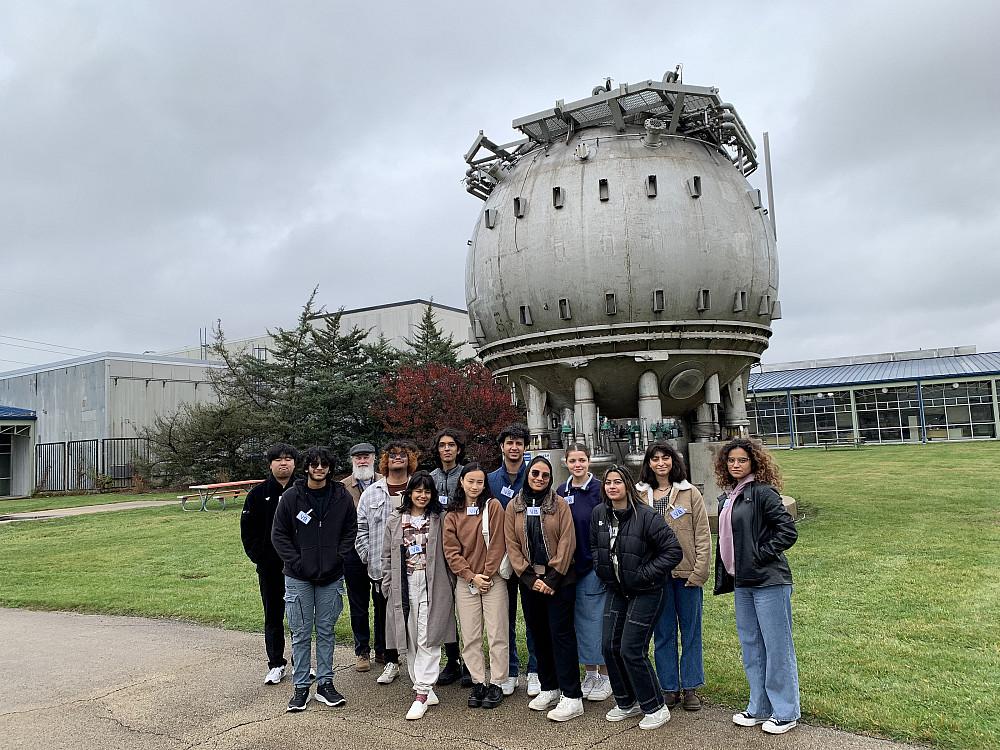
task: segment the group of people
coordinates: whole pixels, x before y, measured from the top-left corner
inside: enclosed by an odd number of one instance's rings
[[[269,685],[286,677],[283,617],[291,631],[294,691],[287,710],[305,710],[315,680],[315,699],[333,707],[346,703],[333,682],[334,625],[340,614],[346,585],[358,672],[372,670],[372,656],[381,669],[376,682],[388,685],[399,676],[402,651],[415,696],[405,718],[417,720],[440,701],[433,688],[460,680],[469,688],[468,707],[493,709],[517,689],[523,662],[530,708],[557,722],[583,715],[585,701],[615,700],[605,718],[612,723],[636,717],[642,729],[657,729],[669,720],[671,707],[697,712],[702,705],[697,689],[704,684],[702,649],[703,588],[710,575],[711,535],[704,499],[689,480],[683,457],[668,442],[654,442],[646,451],[636,483],[626,467],[612,465],[599,479],[590,472],[590,449],[577,442],[564,449],[568,480],[555,484],[553,467],[543,455],[524,461],[529,432],[521,425],[510,425],[497,438],[503,461],[492,473],[476,462],[466,463],[463,435],[444,428],[433,438],[434,471],[418,470],[419,448],[408,440],[390,440],[379,452],[367,442],[351,448],[352,474],[338,483],[329,477],[333,462],[326,448],[312,447],[300,456],[291,445],[274,445],[268,452],[269,478],[246,496],[241,525],[244,548],[257,567],[263,609]],[[716,549],[715,594],[735,591],[737,628],[751,696],[746,710],[733,716],[734,723],[778,735],[794,727],[799,717],[798,675],[791,635],[791,575],[784,553],[796,540],[795,525],[779,498],[780,476],[768,452],[752,441],[737,439],[722,447],[716,466],[716,481],[727,490],[719,499],[719,539]],[[518,597],[524,614],[527,655],[522,663],[516,644]],[[312,673],[312,630],[316,633],[316,666]],[[305,475],[295,480],[297,461]]]

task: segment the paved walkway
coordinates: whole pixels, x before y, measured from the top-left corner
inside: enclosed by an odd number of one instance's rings
[[[116,511],[166,506],[170,505],[177,506],[179,501],[173,500],[148,500],[146,501],[134,501],[81,506],[68,508],[21,512],[20,513],[0,514],[0,523],[8,523],[16,521],[47,519]]]
[[[439,689],[441,705],[431,708],[423,720],[409,723],[402,718],[412,699],[408,681],[403,675],[390,687],[375,684],[375,673],[357,674],[346,662],[353,654],[338,646],[336,684],[349,702],[336,710],[313,701],[303,714],[285,714],[284,707],[292,689],[287,680],[279,686],[263,686],[262,636],[165,621],[130,618],[0,609],[0,658],[4,675],[0,699],[0,746],[14,748],[133,750],[247,749],[308,750],[328,746],[349,750],[476,749],[489,750],[660,750],[664,748],[848,750],[902,750],[908,746],[817,727],[801,726],[784,736],[771,737],[756,729],[734,727],[729,710],[710,706],[695,714],[678,711],[665,727],[648,733],[638,729],[634,720],[611,725],[602,718],[612,702],[586,705],[586,716],[560,725],[528,709],[521,689],[494,711],[466,709],[467,690],[452,686]]]

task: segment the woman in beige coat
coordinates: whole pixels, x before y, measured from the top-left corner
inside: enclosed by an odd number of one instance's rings
[[[419,471],[411,477],[403,494],[401,505],[391,513],[386,528],[382,553],[382,593],[388,600],[386,624],[386,647],[407,652],[408,671],[416,694],[406,719],[421,719],[428,707],[439,702],[432,688],[440,672],[440,649],[443,643],[456,641],[454,610],[454,579],[445,560],[442,539],[442,511],[434,481],[427,471]]]
[[[702,629],[703,587],[708,578],[711,553],[711,535],[708,517],[702,495],[688,480],[686,467],[682,456],[667,442],[658,442],[650,445],[645,454],[637,487],[647,500],[665,519],[681,544],[684,559],[674,569],[665,586],[665,605],[654,631],[654,653],[657,675],[668,706],[672,708],[680,704],[685,711],[698,711],[702,706],[695,689],[704,684]],[[681,648],[678,652],[678,630]]]

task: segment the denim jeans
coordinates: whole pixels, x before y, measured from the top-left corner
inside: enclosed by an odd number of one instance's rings
[[[655,624],[662,610],[664,595],[663,586],[651,591],[627,597],[615,588],[609,586],[604,613],[603,651],[617,707],[626,708],[638,703],[645,714],[652,714],[664,706],[663,695],[657,686],[656,675],[648,657],[649,646]]]
[[[702,629],[703,591],[701,587],[686,587],[684,579],[671,577],[664,588],[665,597],[663,610],[654,629],[654,657],[660,688],[665,691],[674,691],[697,688],[704,684]],[[678,628],[680,632],[681,650],[678,654]]]
[[[606,592],[605,584],[598,578],[595,571],[592,570],[578,579],[575,603],[575,620],[579,663],[587,665],[601,665],[605,663],[602,651],[602,640],[603,620]]]
[[[735,592],[735,618],[750,695],[747,712],[756,717],[765,718],[771,717],[783,721],[800,719],[799,683],[796,657],[792,638],[791,585],[774,585],[762,587],[736,587]]]
[[[509,677],[516,677],[520,674],[519,661],[516,638],[517,606],[519,587],[518,577],[513,575],[507,580],[508,594],[509,641]],[[527,672],[532,673],[538,671],[533,634],[526,621],[526,644],[528,652]]]
[[[292,651],[294,662],[293,680],[295,687],[306,687],[310,685],[311,648],[312,634],[314,626],[316,631],[316,678],[319,683],[333,679],[334,626],[343,608],[343,577],[325,586],[320,586],[285,575],[285,608],[292,639]]]

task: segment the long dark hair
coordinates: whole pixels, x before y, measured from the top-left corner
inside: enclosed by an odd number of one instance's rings
[[[401,513],[411,513],[413,508],[412,493],[415,489],[421,488],[430,490],[431,498],[424,512],[433,515],[439,515],[443,512],[435,482],[426,470],[417,471],[410,479],[402,495],[401,505],[396,509]]]
[[[477,462],[471,462],[463,467],[458,478],[456,489],[449,498],[449,502],[446,509],[449,511],[461,511],[465,509],[467,501],[466,495],[462,483],[462,479],[468,474],[475,471],[479,471],[483,473],[484,477],[484,485],[483,490],[477,499],[476,505],[481,511],[488,501],[494,497],[488,479],[488,475],[485,469]]]
[[[658,480],[650,465],[651,460],[655,453],[659,452],[670,457],[672,461],[672,465],[668,480],[673,484],[678,483],[688,478],[686,465],[682,456],[676,449],[667,442],[659,441],[651,444],[646,451],[641,466],[639,480],[656,490]]]
[[[434,464],[438,467],[442,467],[439,450],[439,443],[441,439],[446,436],[451,437],[457,445],[456,464],[463,465],[466,457],[466,438],[461,432],[454,428],[446,427],[438,432],[434,437],[432,441],[433,458]]]
[[[645,504],[639,494],[634,480],[628,469],[623,466],[613,465],[604,472],[601,482],[601,497],[603,502],[610,508],[612,507],[612,502],[605,492],[604,484],[609,474],[613,472],[620,475],[625,485],[626,491],[626,498],[629,504],[634,507],[640,505]]]

